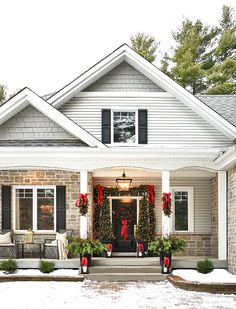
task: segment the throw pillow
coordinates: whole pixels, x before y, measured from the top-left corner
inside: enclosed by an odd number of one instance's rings
[[[0,244],[11,244],[12,242],[11,238],[11,234],[9,231],[8,233],[1,235],[0,236]]]

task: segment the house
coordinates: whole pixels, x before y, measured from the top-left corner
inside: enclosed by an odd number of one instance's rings
[[[12,229],[20,240],[30,225],[39,239],[55,234],[57,229],[80,229],[80,215],[74,203],[80,193],[89,193],[89,209],[85,228],[91,238],[93,231],[93,191],[96,186],[116,186],[116,180],[124,172],[131,178],[133,187],[152,183],[155,187],[155,231],[160,234],[165,229],[186,239],[188,243],[185,254],[191,256],[214,256],[221,260],[228,260],[228,269],[236,274],[236,96],[203,96],[195,97],[139,55],[128,46],[124,44],[63,88],[49,96],[42,98],[28,88],[22,90],[0,107],[0,177],[1,197],[0,228],[5,229]],[[128,196],[123,194],[119,197],[110,197],[111,212],[118,209],[122,203],[129,203],[138,214],[140,196]],[[171,218],[162,215],[161,198],[163,192],[172,192],[172,213]]]

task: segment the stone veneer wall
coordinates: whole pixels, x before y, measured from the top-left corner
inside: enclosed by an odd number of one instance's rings
[[[78,209],[74,205],[75,201],[78,197],[80,188],[80,173],[76,172],[57,170],[7,170],[5,171],[0,171],[0,206],[1,204],[1,191],[2,185],[30,185],[28,186],[37,185],[41,185],[45,186],[50,185],[66,185],[66,228],[75,230],[78,235],[79,233],[80,217]],[[92,177],[90,172],[88,178],[89,207],[88,214],[88,233],[90,237],[92,234],[92,222],[91,218],[92,212],[92,195],[93,191],[92,184]],[[47,235],[40,233],[36,232],[35,237],[37,240],[41,240],[44,238],[52,238],[55,236],[50,233]],[[20,242],[23,238],[23,233],[16,236]],[[0,212],[0,226],[2,226],[1,210]],[[12,215],[12,223],[13,221],[13,213]],[[12,207],[13,205],[13,199],[12,201]]]
[[[217,176],[213,178],[212,177],[211,186],[211,212],[212,210],[211,217],[211,244],[212,256],[218,257],[218,178]]]
[[[228,218],[227,222],[228,224],[228,270],[234,274],[236,274],[236,165],[228,171]]]

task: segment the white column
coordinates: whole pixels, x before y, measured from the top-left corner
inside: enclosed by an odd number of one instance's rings
[[[168,171],[162,171],[162,193],[169,193],[170,191],[170,172]],[[166,217],[162,211],[162,236],[167,237],[170,233],[170,219],[167,215]]]
[[[222,260],[226,260],[227,256],[227,189],[226,191],[227,185],[227,176],[226,171],[218,171],[218,259]]]
[[[80,171],[80,193],[84,194],[88,192],[88,172],[86,171]],[[84,216],[81,215],[80,218],[80,236],[82,239],[86,239],[87,237],[88,226],[87,217],[86,215]]]

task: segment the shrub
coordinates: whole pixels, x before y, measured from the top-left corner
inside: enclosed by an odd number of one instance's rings
[[[9,273],[11,274],[16,272],[18,267],[17,262],[15,260],[11,259],[7,260],[5,260],[0,263],[0,269],[4,271],[4,273]]]
[[[39,270],[43,273],[50,273],[54,271],[54,266],[55,266],[54,262],[45,261],[41,260],[39,264]]]
[[[196,268],[199,273],[207,274],[208,273],[212,272],[212,271],[214,268],[212,261],[211,261],[207,259],[206,259],[202,261],[198,261],[197,263],[197,267]]]

